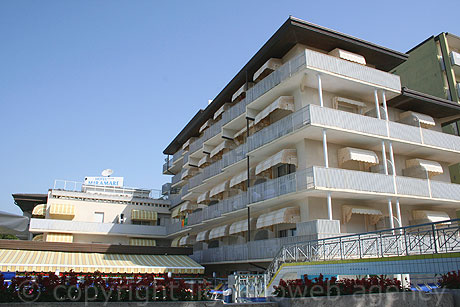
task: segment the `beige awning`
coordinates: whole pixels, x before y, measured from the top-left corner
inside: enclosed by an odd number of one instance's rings
[[[346,147],[338,150],[338,163],[340,167],[345,163],[350,161],[354,161],[364,163],[370,166],[379,164],[379,159],[376,153],[372,151],[360,149],[356,148]]]
[[[229,140],[225,140],[219,144],[213,149],[212,150],[210,154],[210,158],[211,158],[218,154],[225,149],[232,148],[233,144],[235,144],[231,141]]]
[[[73,204],[51,204],[50,207],[49,214],[53,216],[58,216],[73,217],[75,214],[75,208]]]
[[[179,247],[179,243],[182,237],[180,236],[175,238],[174,238],[171,243],[171,247]]]
[[[248,220],[246,219],[244,220],[238,221],[231,224],[229,230],[229,234],[231,235],[240,233],[248,231]]]
[[[292,224],[300,222],[300,211],[298,207],[285,207],[287,208],[280,209],[275,211],[260,215],[257,221],[256,225],[257,229],[279,224]]]
[[[198,196],[197,202],[198,204],[205,203],[209,201],[210,201],[210,197],[209,196],[210,192],[208,191],[204,193],[203,193]]]
[[[233,187],[243,182],[248,180],[248,174],[247,170],[243,170],[243,171],[234,176],[230,181],[229,188]],[[253,168],[251,169],[250,170],[250,174],[252,177],[255,173],[255,169]]]
[[[222,105],[214,114],[213,118],[214,120],[220,116],[221,115],[232,106],[231,105],[230,103],[226,103]]]
[[[264,109],[257,114],[254,121],[254,125],[256,125],[262,120],[268,116],[273,112],[276,110],[284,110],[294,112],[294,97],[292,96],[281,96]]]
[[[183,144],[182,149],[184,150],[188,150],[189,145],[195,141],[196,139],[196,137],[192,137],[190,138]]]
[[[406,166],[407,168],[414,167],[418,167],[428,172],[429,176],[430,177],[441,174],[443,173],[443,169],[441,165],[437,162],[435,161],[426,160],[422,159],[408,159],[410,160],[406,160]]]
[[[34,207],[32,212],[32,216],[37,216],[44,217],[46,213],[46,204],[39,204]]]
[[[73,234],[61,233],[47,233],[46,236],[46,242],[53,242],[72,243],[73,241]]]
[[[98,271],[104,274],[112,273],[116,274],[121,273],[137,274],[142,273],[150,273],[161,274],[170,272],[176,274],[204,274],[204,268],[189,257],[184,255],[153,255],[131,254],[86,253],[76,252],[64,252],[37,250],[24,250],[0,249],[0,271],[5,272],[54,272],[56,271],[67,272],[71,270],[80,273],[91,273]]]
[[[256,166],[255,173],[257,175],[270,168],[277,165],[282,163],[285,164],[291,164],[297,166],[297,156],[296,149],[285,149],[263,161]]]
[[[200,127],[199,132],[200,133],[201,133],[206,129],[210,127],[214,122],[213,119],[209,119]]]
[[[131,212],[131,220],[144,221],[156,221],[157,219],[157,212],[145,210],[132,209]]]
[[[223,226],[217,227],[213,229],[209,232],[209,240],[211,240],[223,237],[228,236],[229,229],[229,225],[225,225]]]
[[[190,213],[196,210],[197,209],[197,205],[194,203],[190,201],[185,201],[180,207],[180,212],[186,212]]]
[[[201,242],[209,240],[209,235],[210,231],[208,230],[204,230],[206,231],[199,232],[197,235],[196,240],[197,242]]]
[[[352,214],[356,214],[367,215],[371,216],[370,221],[370,225],[375,225],[383,216],[382,212],[379,210],[374,208],[362,206],[353,206],[345,205],[343,206],[342,207],[343,219],[345,223],[349,222],[352,216]]]
[[[226,181],[214,187],[210,190],[209,196],[212,197],[222,193],[229,190],[229,180]]]
[[[203,166],[211,163],[212,161],[209,155],[210,154],[207,154],[201,158],[198,163],[198,167],[203,167]]]
[[[172,219],[173,218],[177,218],[181,216],[180,210],[181,208],[181,206],[178,206],[174,208],[171,214]]]
[[[266,62],[254,73],[253,78],[254,81],[259,81],[272,72],[276,70],[283,65],[281,59],[273,58],[271,58]]]
[[[129,245],[136,246],[156,246],[156,240],[152,239],[140,238],[130,238],[129,241]]]
[[[40,235],[35,235],[37,236],[33,237],[32,241],[44,241],[44,234],[38,234]]]
[[[413,216],[414,220],[424,220],[427,222],[434,222],[432,223],[445,221],[451,219],[449,215],[445,212],[440,211],[422,210],[413,210]],[[450,224],[452,222],[448,221],[450,222],[446,222],[446,224]]]
[[[341,103],[347,104],[352,106],[357,107],[360,109],[363,109],[367,107],[366,103],[359,101],[354,100],[342,97],[334,97],[333,101],[333,105],[336,110],[338,108],[338,104]]]
[[[246,91],[245,87],[246,85],[247,84],[243,84],[232,96],[232,102],[234,101]]]
[[[199,173],[199,169],[196,167],[192,167],[184,169],[181,176],[181,180],[187,179],[192,177]]]
[[[422,128],[429,128],[435,126],[436,124],[434,120],[431,116],[424,114],[411,111],[407,111],[402,113],[401,112],[400,117],[401,121],[405,122],[410,121],[418,122]]]
[[[195,244],[196,241],[194,236],[187,235],[187,236],[182,237],[179,242],[179,246],[189,246]]]

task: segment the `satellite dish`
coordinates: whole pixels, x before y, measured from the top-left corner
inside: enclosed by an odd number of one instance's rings
[[[111,177],[109,176],[113,174],[113,170],[111,169],[106,169],[102,171],[102,176],[107,177]]]

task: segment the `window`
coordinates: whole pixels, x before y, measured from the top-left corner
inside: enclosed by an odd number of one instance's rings
[[[152,226],[152,222],[150,221],[142,221],[134,220],[133,219],[132,224],[137,225],[145,225]]]
[[[158,216],[156,223],[157,226],[160,226],[161,225],[161,221],[159,217]]]
[[[104,223],[104,212],[94,212],[94,222],[100,223]]]
[[[296,169],[295,165],[291,164],[282,164],[276,168],[276,177],[281,177],[295,172],[296,170]]]
[[[288,229],[279,231],[279,236],[280,238],[287,237],[296,236],[296,228],[291,228],[293,229]]]

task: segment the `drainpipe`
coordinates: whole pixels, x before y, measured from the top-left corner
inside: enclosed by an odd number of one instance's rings
[[[378,97],[378,92],[376,88],[374,91],[374,97],[376,110],[376,114],[378,119],[381,119],[380,110],[379,100]]]

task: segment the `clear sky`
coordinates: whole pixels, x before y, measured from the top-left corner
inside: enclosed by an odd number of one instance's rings
[[[85,176],[97,176],[105,168],[114,169],[114,176],[124,176],[126,186],[158,188],[170,178],[161,174],[164,157],[162,151],[195,113],[206,106],[290,15],[403,52],[429,37],[444,31],[460,35],[458,1],[255,1],[153,1],[130,0],[122,1],[69,1],[38,1],[0,0],[0,210],[20,214],[11,197],[11,193],[46,193],[56,179],[82,181]]]

